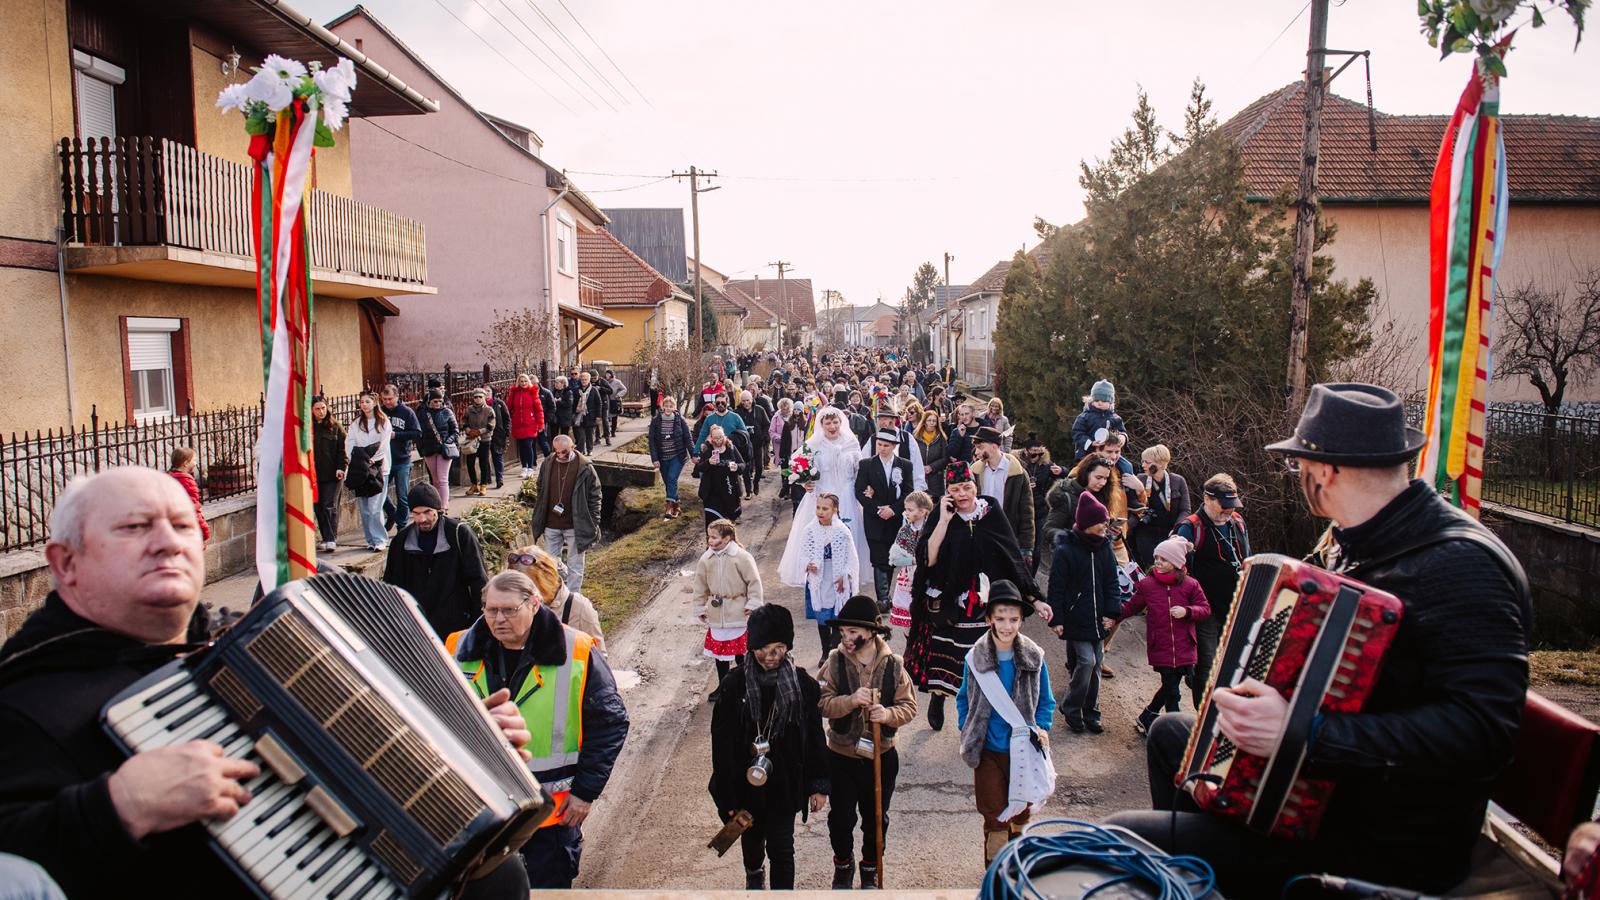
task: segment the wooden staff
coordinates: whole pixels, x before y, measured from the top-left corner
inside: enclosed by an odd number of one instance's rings
[[[884,807],[882,777],[882,744],[881,723],[872,722],[873,752],[873,771],[875,808],[876,887],[882,890],[884,875],[883,871],[884,859],[884,830],[883,825]],[[876,689],[872,692],[877,695]]]

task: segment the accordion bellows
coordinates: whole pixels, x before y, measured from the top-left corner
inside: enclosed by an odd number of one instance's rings
[[[328,574],[289,583],[266,597],[213,646],[157,670],[108,703],[103,718],[107,729],[129,754],[203,738],[222,745],[225,753],[259,762],[263,774],[249,785],[253,798],[233,819],[208,826],[214,848],[263,898],[428,897],[444,894],[463,877],[496,865],[519,847],[549,813],[549,798],[502,736],[409,597],[390,585],[352,575]]]

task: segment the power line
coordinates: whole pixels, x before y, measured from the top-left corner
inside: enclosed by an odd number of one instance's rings
[[[588,194],[611,193],[629,191],[653,185],[670,179],[674,176],[668,175],[654,178],[638,184],[617,188],[593,190],[584,190],[583,193]]]
[[[1307,1],[1297,13],[1266,46],[1250,64],[1251,67],[1255,66],[1271,49],[1295,24],[1311,5],[1311,0]]]
[[[617,96],[618,100],[627,105],[631,105],[631,101],[615,85],[591,60],[588,54],[581,50],[552,19],[531,0],[523,0],[587,68],[603,82]]]
[[[547,184],[543,182],[533,182],[527,181],[479,167],[455,158],[425,145],[416,142],[402,136],[386,128],[370,117],[363,117],[361,121],[384,132],[394,138],[454,164],[469,169],[518,184],[538,188],[546,188]]]
[[[477,38],[503,60],[517,70],[526,79],[537,87],[564,109],[576,116],[578,112],[568,105],[531,76],[527,71],[514,62],[490,42],[481,34],[440,0],[433,0],[436,4]]]
[[[515,40],[532,56],[584,101],[598,111],[599,106],[556,69],[487,7],[476,0],[467,0],[472,4],[483,10],[501,29]]]
[[[943,182],[993,179],[992,173],[976,173],[968,175],[888,177],[880,178],[786,176],[754,175],[721,175],[720,178],[748,181],[805,183],[838,183],[851,184]],[[602,177],[652,178],[656,175],[637,173],[617,173],[569,170],[573,174]],[[1051,173],[1064,170],[1044,170]]]
[[[567,14],[611,64],[647,105],[654,109],[653,105],[642,91],[581,22],[563,0],[556,0]]]
[[[621,112],[611,102],[586,79],[542,37],[534,31],[531,25],[505,0],[501,0],[501,4],[519,21],[528,32],[534,38],[549,51],[550,55],[561,61],[568,70],[589,88],[591,92],[603,102],[614,112]],[[577,93],[593,105],[593,101],[579,92],[577,88],[557,73],[558,77],[562,77],[563,81]],[[555,73],[555,69],[541,58],[542,62]],[[528,48],[530,53],[537,55],[532,48]],[[522,46],[527,47],[526,42]]]

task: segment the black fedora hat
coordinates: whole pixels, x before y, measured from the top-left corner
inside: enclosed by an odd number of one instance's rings
[[[980,426],[974,433],[972,439],[973,443],[989,443],[999,445],[1003,443],[1003,439],[1001,433],[996,429],[990,426]]]
[[[1359,467],[1380,467],[1400,464],[1413,459],[1426,441],[1421,431],[1406,424],[1404,406],[1396,394],[1382,387],[1360,383],[1331,383],[1313,385],[1293,436],[1265,447],[1269,451],[1324,462]]]
[[[877,605],[873,599],[864,595],[856,595],[848,599],[835,618],[828,622],[829,626],[835,628],[853,626],[873,631],[887,637],[890,633],[890,628],[882,624]]]
[[[987,598],[987,609],[993,609],[997,604],[1004,605],[1012,605],[1019,608],[1023,617],[1027,617],[1035,611],[1034,605],[1023,598],[1017,586],[1013,581],[1005,579],[998,579],[990,583]]]

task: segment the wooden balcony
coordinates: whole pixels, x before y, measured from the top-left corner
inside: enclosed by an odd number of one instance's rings
[[[603,310],[604,302],[604,288],[602,282],[591,277],[580,275],[579,294],[580,305],[595,310]]]
[[[249,166],[216,157],[170,140],[147,137],[120,137],[113,139],[62,139],[59,152],[68,268],[74,272],[160,281],[253,288],[256,276],[251,218],[252,176]],[[426,241],[423,223],[322,190],[311,190],[306,209],[313,290],[318,295],[351,298],[437,292],[427,281]]]

